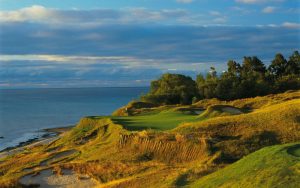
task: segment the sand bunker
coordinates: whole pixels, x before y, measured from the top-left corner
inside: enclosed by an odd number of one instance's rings
[[[45,188],[58,187],[79,188],[94,187],[98,185],[97,181],[87,176],[77,174],[70,170],[62,169],[63,175],[61,175],[53,174],[51,169],[46,169],[48,170],[43,170],[38,173],[40,174],[34,175],[27,175],[23,177],[19,180],[20,183],[27,186],[32,185],[38,185],[41,187]]]
[[[218,117],[232,115],[236,115],[243,114],[243,112],[238,108],[232,106],[226,105],[212,105],[214,106],[209,106],[206,110],[199,115],[199,118],[207,119],[208,118]]]
[[[196,115],[197,113],[198,115],[202,114],[205,110],[196,110],[194,111]]]
[[[241,114],[242,114],[242,111],[236,108],[232,107],[223,107],[222,110],[224,112],[226,112],[234,115]]]

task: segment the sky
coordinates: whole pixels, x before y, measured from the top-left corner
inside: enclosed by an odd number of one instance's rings
[[[280,52],[287,58],[296,50],[300,50],[300,2],[296,0],[108,0],[0,0],[0,88],[72,87],[113,87],[148,86],[152,80],[167,72],[185,74],[195,77],[198,73],[206,73],[212,65],[220,72],[226,69],[226,63],[230,58],[241,63],[244,56],[258,56],[264,63],[269,64],[275,55]]]

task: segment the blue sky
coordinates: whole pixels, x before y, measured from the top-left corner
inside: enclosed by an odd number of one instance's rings
[[[277,52],[281,52],[287,57],[295,50],[300,50],[300,6],[298,0],[125,0],[88,0],[84,1],[74,0],[0,0],[0,88],[33,87],[78,87],[111,86],[142,86],[149,85],[150,81],[165,72],[182,73],[194,76],[200,72],[206,72],[210,66],[214,66],[220,71],[225,70],[227,60],[234,59],[241,62],[242,57],[256,55],[268,64]]]

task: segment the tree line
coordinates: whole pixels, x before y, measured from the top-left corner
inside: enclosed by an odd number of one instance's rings
[[[267,67],[257,56],[249,57],[244,57],[242,64],[240,64],[233,60],[229,60],[227,64],[227,70],[220,73],[219,75],[214,67],[211,67],[209,72],[206,75],[198,74],[195,81],[191,77],[179,74],[172,74],[168,73],[164,74],[157,80],[152,81],[149,93],[141,97],[141,100],[157,104],[190,104],[198,101],[202,99],[218,98],[224,100],[230,100],[250,97],[261,96],[269,94],[283,92],[289,90],[293,90],[300,89],[300,55],[298,51],[296,51],[289,57],[288,61],[281,53],[276,54],[270,65]]]

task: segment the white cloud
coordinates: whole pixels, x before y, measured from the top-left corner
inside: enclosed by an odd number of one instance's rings
[[[33,6],[12,11],[0,11],[0,22],[20,22],[41,23],[51,25],[57,27],[79,26],[82,28],[90,28],[105,25],[116,25],[139,24],[155,24],[157,23],[167,25],[190,25],[197,26],[212,25],[215,23],[220,22],[224,23],[225,20],[220,12],[216,11],[211,11],[207,14],[196,13],[183,9],[168,9],[152,10],[144,8],[133,8],[111,9],[99,9],[83,10],[77,9],[65,10],[49,8],[37,5],[33,5]],[[94,35],[87,37],[91,39],[95,37],[98,41],[102,37]],[[36,33],[36,36],[43,36],[51,33]]]
[[[222,14],[218,11],[210,11],[210,13],[209,11],[210,15],[215,16],[220,16]]]
[[[282,2],[285,0],[235,0],[236,2],[246,4],[257,4],[261,3],[274,2]]]
[[[268,6],[266,7],[261,11],[264,13],[269,14],[274,12],[277,8],[272,6]]]
[[[236,2],[248,4],[252,4],[257,3],[262,1],[260,0],[236,0]]]
[[[286,13],[299,14],[300,14],[300,7],[295,7],[297,8],[290,8],[285,11]]]
[[[32,5],[34,6],[24,8],[14,11],[1,11],[0,14],[0,21],[23,21],[27,20],[36,21],[42,20],[47,18],[51,19],[51,17],[55,12],[51,10],[45,8],[45,7],[37,5]]]
[[[213,22],[220,24],[223,24],[227,22],[227,18],[225,17],[221,17],[213,19]]]
[[[195,0],[175,0],[179,3],[185,3],[186,4],[191,3]]]
[[[187,63],[184,61],[172,59],[166,60],[158,60],[143,58],[139,58],[127,56],[85,56],[51,55],[41,55],[32,54],[28,55],[0,55],[0,63],[8,63],[6,64],[15,63],[18,61],[25,63],[39,62],[39,66],[34,68],[43,69],[48,69],[58,65],[75,66],[73,67],[81,71],[83,67],[87,71],[89,66],[98,65],[109,65],[114,67],[116,66],[120,68],[135,69],[139,68],[146,69],[154,68],[164,71],[171,69],[176,69],[179,71],[189,71],[201,68],[207,68],[209,67],[208,63],[212,64],[217,62],[204,62]],[[43,61],[46,65],[42,65]]]
[[[294,29],[300,28],[300,23],[285,22],[281,25],[284,27]]]
[[[275,24],[269,24],[266,26],[271,27],[275,28],[279,26]]]
[[[93,64],[99,62],[97,61],[102,61],[107,63],[116,62],[125,62],[136,61],[135,58],[131,57],[123,56],[75,56],[55,55],[41,55],[30,54],[26,55],[0,55],[0,61],[10,62],[11,61],[48,61],[58,63],[74,63]]]
[[[244,14],[248,14],[254,11],[252,10],[237,6],[234,6],[230,8],[233,9],[231,10],[238,11],[240,13]]]
[[[0,11],[0,22],[31,22],[52,24],[63,24],[61,25],[72,24],[90,25],[94,26],[96,25],[111,24],[121,24],[159,22],[164,22],[170,24],[174,23],[178,23],[178,19],[183,19],[187,17],[191,17],[193,15],[186,10],[180,9],[173,9],[151,10],[143,8],[125,8],[117,10],[115,9],[103,9],[81,10],[75,9],[69,10],[65,10],[46,8],[42,6],[37,5],[33,5],[33,6],[12,11]]]
[[[212,22],[216,23],[217,24],[223,24],[227,22],[227,17],[223,15],[218,11],[210,11],[209,13],[213,18]]]

